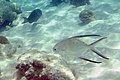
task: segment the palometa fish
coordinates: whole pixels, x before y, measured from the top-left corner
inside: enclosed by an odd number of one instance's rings
[[[102,63],[98,61],[94,61],[83,57],[80,57],[80,52],[82,54],[86,52],[84,51],[90,50],[95,53],[101,57],[105,59],[110,59],[106,57],[102,54],[102,53],[95,48],[95,45],[102,40],[106,38],[106,37],[101,38],[98,40],[90,44],[89,45],[84,42],[78,39],[80,38],[94,36],[99,36],[100,38],[100,35],[82,35],[80,36],[76,36],[69,38],[66,39],[61,41],[54,46],[53,49],[54,52],[60,54],[65,57],[68,56],[66,57],[74,56],[79,58],[83,60],[95,63]]]

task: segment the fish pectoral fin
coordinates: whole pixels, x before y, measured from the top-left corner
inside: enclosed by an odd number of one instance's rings
[[[89,62],[96,63],[101,63],[103,62],[95,61],[82,57],[78,57],[81,59]]]
[[[110,59],[106,57],[100,52],[100,51],[94,48],[95,49],[91,49],[92,51],[101,57],[105,59]]]
[[[87,37],[95,36],[98,37],[102,37],[100,35],[92,34],[89,35],[85,35],[75,36],[71,38],[76,38]]]

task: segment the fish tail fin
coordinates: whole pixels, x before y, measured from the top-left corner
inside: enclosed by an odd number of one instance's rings
[[[96,48],[92,48],[94,49],[90,49],[99,56],[103,58],[108,60],[109,58],[103,55],[103,53],[102,53],[98,50]]]
[[[104,37],[94,42],[89,45],[91,48],[89,49],[101,57],[105,59],[110,59],[106,57],[100,52],[100,51],[95,48],[96,44],[103,40],[104,39],[108,37]]]
[[[104,39],[108,38],[106,37],[102,37],[104,38],[101,38],[94,42],[89,45],[90,46],[95,47],[93,46],[97,46],[95,45]]]
[[[21,23],[27,23],[28,21],[29,20],[25,17],[22,18],[25,20]]]

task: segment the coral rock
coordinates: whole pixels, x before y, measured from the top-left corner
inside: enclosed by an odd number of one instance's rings
[[[19,77],[19,79],[18,78],[17,76],[17,78],[18,80],[21,80],[23,76],[24,77],[25,77],[26,80],[75,80],[75,78],[71,70],[66,66],[65,65],[65,64],[57,54],[57,56],[54,54],[47,54],[43,52],[40,52],[36,50],[30,50],[32,51],[27,51],[29,52],[25,53],[21,56],[20,56],[18,60],[19,60],[19,63],[17,67],[16,68],[19,73],[21,69],[24,70],[22,77]],[[19,64],[23,65],[21,64],[25,63],[24,64],[21,68],[21,65],[19,68]],[[25,65],[29,65],[30,66],[28,70],[28,68],[26,69],[27,66]],[[22,76],[21,75],[21,74],[18,74],[18,76]],[[33,54],[35,55],[32,55]],[[28,71],[25,71],[26,70]]]
[[[94,15],[92,11],[88,10],[84,10],[80,12],[82,13],[79,14],[79,18],[82,22],[82,23],[86,24],[92,21]]]
[[[9,44],[10,43],[8,39],[6,37],[2,36],[0,36],[0,44]]]

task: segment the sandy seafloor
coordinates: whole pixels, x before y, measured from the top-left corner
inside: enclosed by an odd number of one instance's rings
[[[21,45],[21,48],[16,50],[18,51],[14,54],[14,57],[6,59],[7,58],[2,58],[0,61],[1,71],[9,71],[10,66],[13,66],[13,64],[17,63],[14,59],[26,51],[32,48],[33,49],[37,49],[40,51],[45,51],[48,53],[53,53],[52,51],[52,47],[58,42],[63,39],[77,35],[88,34],[98,34],[104,37],[108,38],[100,42],[97,46],[102,53],[111,59],[109,60],[105,60],[101,58],[92,52],[89,52],[83,55],[84,56],[91,59],[102,61],[103,63],[99,64],[95,64],[83,61],[84,60],[79,60],[75,64],[74,60],[70,62],[71,65],[75,71],[76,75],[79,78],[76,80],[120,80],[120,1],[118,0],[90,0],[91,4],[92,5],[86,6],[74,7],[74,6],[67,4],[62,4],[56,7],[50,7],[46,5],[48,5],[50,1],[48,0],[34,0],[36,1],[28,0],[11,0],[22,6],[23,12],[20,16],[19,14],[19,20],[18,18],[17,23],[18,25],[8,30],[4,31],[0,34],[5,36],[15,45]],[[27,24],[22,24],[23,20],[22,17],[24,16],[28,16],[31,11],[35,9],[36,8],[40,8],[43,12],[43,14],[39,21],[33,24],[25,23]],[[79,14],[83,9],[89,9],[93,11],[95,15],[95,19],[90,23],[86,25],[82,26],[80,25]],[[92,39],[90,38],[85,38],[85,42],[89,43],[93,42],[91,41],[97,39],[96,37]]]

